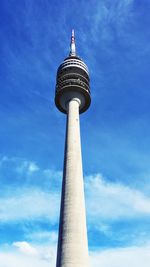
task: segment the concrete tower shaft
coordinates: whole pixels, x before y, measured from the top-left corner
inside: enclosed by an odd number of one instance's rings
[[[57,253],[57,262],[56,267],[88,267],[89,265],[86,220],[85,207],[84,192],[81,149],[79,114],[85,111],[89,106],[91,101],[89,83],[89,74],[88,69],[84,62],[78,57],[76,55],[74,36],[74,31],[73,30],[69,57],[65,59],[58,69],[57,73],[55,103],[59,110],[67,114],[66,140],[65,145],[64,165],[62,186],[61,205],[60,212],[59,233]]]
[[[82,165],[81,150],[80,135],[79,112],[79,107],[80,103],[78,99],[74,98],[68,102],[66,138],[65,152],[64,163],[64,169],[62,189],[61,206],[60,218],[59,231],[59,237],[57,255],[57,267],[88,267],[88,244],[87,240],[86,219],[84,197],[83,178]]]

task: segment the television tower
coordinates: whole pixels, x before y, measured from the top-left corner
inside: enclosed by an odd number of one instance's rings
[[[80,133],[79,114],[85,112],[89,107],[91,102],[89,80],[89,72],[86,65],[76,54],[74,31],[73,29],[72,32],[69,57],[65,58],[63,62],[59,67],[57,71],[56,84],[55,104],[59,110],[67,115],[66,138],[65,147],[64,164],[62,189],[60,215],[59,230],[59,234],[57,252],[57,262],[56,267],[89,267],[87,233],[85,208],[84,191],[82,165],[81,147],[80,138]]]

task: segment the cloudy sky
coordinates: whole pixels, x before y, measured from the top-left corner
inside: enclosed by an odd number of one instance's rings
[[[42,267],[55,266],[57,235],[63,160],[66,116],[57,110],[54,104],[55,82],[56,72],[59,65],[68,54],[71,28],[75,29],[77,52],[86,63],[90,69],[92,103],[90,109],[86,113],[81,115],[81,131],[86,201],[89,247],[91,267],[149,267],[150,261],[150,127],[149,119],[150,115],[150,29],[150,0],[144,0],[75,0],[71,1],[67,0],[21,0],[0,0],[0,56],[1,60],[0,69],[1,92],[0,101],[0,256],[0,267]]]

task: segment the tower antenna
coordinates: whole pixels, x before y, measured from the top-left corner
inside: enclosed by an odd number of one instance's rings
[[[71,40],[70,47],[70,51],[69,56],[76,56],[76,49],[75,42],[74,29],[72,29]]]

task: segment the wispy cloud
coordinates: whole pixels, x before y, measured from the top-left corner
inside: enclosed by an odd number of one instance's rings
[[[116,220],[124,218],[125,219],[129,218],[133,219],[143,216],[150,216],[150,198],[146,196],[141,192],[120,183],[109,182],[105,179],[99,174],[94,176],[86,177],[86,190],[87,206],[88,216],[90,221],[95,221],[96,218],[101,218],[101,220]],[[16,191],[7,191],[10,193],[5,196],[0,198],[0,202],[1,210],[0,217],[1,221],[22,220],[29,220],[37,218],[46,218],[52,221],[56,221],[58,217],[59,206],[60,200],[60,191],[55,190],[55,179],[58,179],[59,172],[47,170],[40,171],[40,173],[44,179],[45,175],[54,178],[54,183],[51,184],[51,190],[47,191],[46,189],[42,190],[42,188],[33,187],[34,182],[29,185],[33,188],[23,187],[20,189],[16,187]],[[28,163],[26,160],[20,168],[18,172],[24,172],[28,176],[30,172],[32,174],[39,171],[39,168],[35,163]]]
[[[1,221],[28,220],[39,218],[46,218],[51,221],[56,221],[58,218],[60,199],[62,173],[60,171],[56,171],[49,169],[42,169],[34,162],[25,160],[23,159],[2,157],[0,163],[0,172],[4,164],[6,169],[7,169],[10,163],[14,163],[11,165],[12,171],[11,175],[16,175],[17,181],[19,181],[19,176],[23,177],[26,183],[20,186],[20,183],[14,187],[7,187],[5,194],[1,195],[0,202],[1,210],[0,217]],[[141,191],[118,182],[111,182],[100,174],[85,177],[86,202],[89,221],[94,222],[96,218],[98,223],[100,218],[103,226],[103,221],[113,221],[123,219],[136,219],[145,216],[150,216],[150,198],[144,194],[144,191]]]
[[[14,247],[18,248],[21,253],[29,255],[36,255],[37,253],[37,252],[36,248],[35,248],[28,243],[29,242],[24,241],[22,242],[14,242],[13,245]]]
[[[20,220],[26,221],[40,219],[44,220],[44,218],[52,222],[56,222],[58,219],[60,200],[60,192],[59,188],[61,183],[61,172],[50,169],[43,169],[38,166],[35,162],[15,157],[1,157],[0,162],[1,189],[2,194],[0,198],[0,218],[1,222],[22,221]],[[15,187],[13,182],[13,181],[15,181]]]
[[[0,157],[0,173],[1,179],[0,181],[1,185],[1,189],[0,189],[6,196],[11,190],[13,191],[12,187],[14,183],[17,191],[17,188],[23,186],[22,190],[30,186],[32,187],[36,187],[41,189],[50,191],[55,190],[55,187],[59,189],[61,182],[62,173],[61,171],[57,171],[53,169],[49,169],[45,168],[45,169],[38,165],[36,162],[28,160],[23,158],[16,157],[12,157],[2,156],[4,157]],[[5,189],[5,192],[2,188],[6,185],[8,189]]]
[[[31,244],[25,241],[21,242],[15,242],[11,245],[5,245],[3,246],[5,247],[1,248],[0,257],[0,262],[1,266],[10,267],[10,266],[15,267],[21,267],[19,266],[26,267],[26,266],[33,267],[33,266],[42,267],[55,266],[56,250],[56,246],[50,246],[52,245],[46,246],[38,246],[34,244]]]
[[[34,220],[40,218],[43,220],[46,219],[51,220],[49,221],[54,222],[58,219],[60,200],[60,195],[56,193],[51,193],[42,192],[41,190],[31,189],[23,189],[22,187],[22,190],[17,190],[15,193],[13,192],[9,195],[0,199],[0,218],[1,222],[19,221],[22,220],[29,221]]]
[[[100,267],[110,267],[108,266],[114,267],[118,267],[123,266],[121,267],[133,266],[140,267],[144,266],[145,267],[149,267],[150,257],[150,247],[148,246],[145,246],[141,247],[130,247],[114,249],[105,250],[99,251],[91,252],[91,266]]]
[[[90,221],[96,221],[96,223],[102,222],[102,220],[107,221],[125,219],[135,219],[140,218],[143,216],[150,216],[150,198],[146,196],[141,192],[135,189],[122,184],[107,181],[102,175],[98,174],[96,175],[87,177],[86,184],[87,202],[87,206],[88,216]]]
[[[18,166],[17,170],[20,174],[21,173],[25,171],[30,174],[31,173],[35,172],[39,170],[39,168],[34,162],[24,161],[23,160],[22,165]]]
[[[47,267],[49,266],[54,267],[56,260],[56,246],[51,246],[50,244],[46,246],[38,246],[35,244],[31,244],[25,241],[21,242],[15,242],[11,245],[4,246],[5,248],[1,249],[0,258],[1,266],[10,267],[10,266],[15,267],[21,267],[19,266],[25,267],[27,266],[31,267],[35,266],[40,267]],[[112,249],[102,250],[90,251],[90,267],[106,267],[110,266],[115,267],[121,267],[132,266],[141,267],[144,263],[144,267],[149,267],[150,257],[150,246],[146,245],[148,246],[144,246],[138,247],[139,246]]]
[[[36,229],[36,232],[35,230],[31,231],[31,230],[25,234],[25,235],[27,239],[32,241],[33,243],[33,241],[37,243],[41,243],[48,244],[46,243],[56,244],[58,239],[58,232],[56,231],[48,231],[47,229],[47,231],[43,229],[44,230],[40,229]]]

